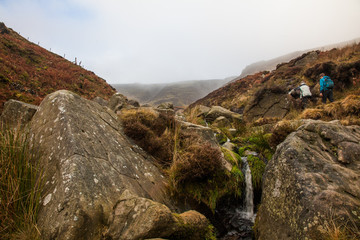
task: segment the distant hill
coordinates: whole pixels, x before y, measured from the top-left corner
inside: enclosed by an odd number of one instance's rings
[[[86,98],[91,99],[97,96],[107,99],[116,91],[106,81],[93,73],[67,60],[60,56],[49,51],[27,40],[11,29],[6,27],[4,23],[0,23],[0,112],[5,101],[13,99],[33,104],[39,104],[46,95],[60,89],[66,89],[76,93]]]
[[[236,80],[240,79],[248,75],[254,74],[263,71],[271,71],[275,69],[278,64],[284,63],[289,61],[297,57],[298,57],[307,52],[314,51],[318,50],[325,51],[335,48],[342,48],[349,45],[355,44],[360,42],[360,38],[357,38],[352,40],[334,44],[323,46],[305,50],[293,52],[285,55],[268,60],[265,60],[253,63],[245,67],[242,71],[240,76],[235,79]]]
[[[227,79],[203,80],[186,81],[163,84],[113,84],[112,86],[119,92],[123,94],[129,98],[134,99],[138,101],[142,104],[150,104],[155,106],[160,104],[164,102],[172,102],[176,106],[186,106],[200,98],[205,96],[212,91],[222,86],[234,78],[225,78]]]

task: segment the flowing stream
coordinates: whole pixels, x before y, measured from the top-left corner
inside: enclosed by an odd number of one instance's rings
[[[254,216],[253,191],[252,182],[251,171],[249,165],[247,161],[247,157],[243,157],[241,158],[244,163],[245,169],[245,184],[246,182],[245,195],[244,210],[242,211],[240,211],[245,219],[252,220],[250,221],[254,222],[255,216]]]
[[[247,157],[241,157],[244,164],[243,170],[245,179],[245,185],[244,200],[242,204],[240,203],[237,207],[228,209],[224,214],[227,224],[228,232],[221,240],[252,240],[252,226],[253,226],[256,214],[254,214],[254,207],[253,198],[254,200],[252,183],[251,172],[249,165],[247,161]]]

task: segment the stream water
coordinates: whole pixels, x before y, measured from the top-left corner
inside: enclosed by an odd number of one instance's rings
[[[255,219],[253,198],[254,200],[251,175],[251,171],[246,157],[241,157],[244,164],[243,170],[246,184],[244,196],[244,201],[236,205],[225,210],[218,212],[224,217],[223,221],[226,226],[227,230],[227,234],[220,239],[225,240],[252,240],[252,228]]]

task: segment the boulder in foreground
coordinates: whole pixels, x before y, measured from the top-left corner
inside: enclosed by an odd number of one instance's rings
[[[290,134],[283,143],[278,146],[275,154],[266,167],[263,184],[262,204],[257,215],[256,231],[259,239],[322,239],[331,229],[331,223],[353,232],[360,228],[360,131],[360,126],[342,126],[338,121],[328,122],[309,120],[296,131]]]

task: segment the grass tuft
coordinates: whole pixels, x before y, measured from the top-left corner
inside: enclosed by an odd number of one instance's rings
[[[39,153],[29,144],[28,134],[18,131],[6,129],[2,128],[0,136],[0,236],[4,239],[39,239],[39,232],[36,226],[36,220],[39,207],[39,203],[41,198],[42,182],[42,176],[43,172],[40,167],[39,160]]]

